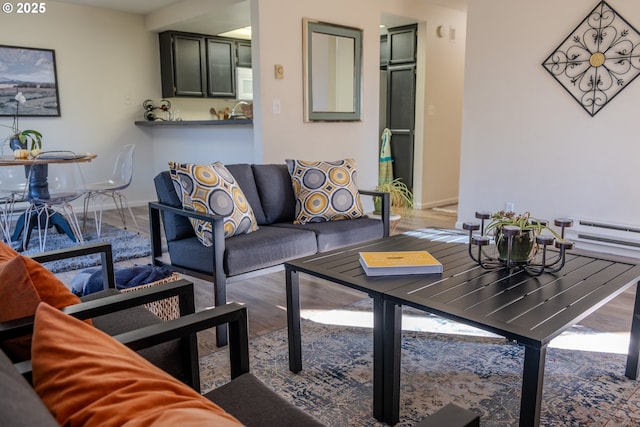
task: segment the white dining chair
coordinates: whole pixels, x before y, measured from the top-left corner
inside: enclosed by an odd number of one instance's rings
[[[84,196],[84,178],[78,162],[49,162],[53,158],[72,159],[77,155],[70,151],[45,151],[34,158],[28,169],[28,186],[25,197],[29,202],[25,215],[25,227],[23,233],[23,247],[26,251],[29,242],[32,229],[37,229],[40,251],[45,251],[48,228],[53,225],[58,232],[72,234],[81,245],[84,241],[77,217],[70,202]]]
[[[111,177],[103,181],[89,183],[85,185],[84,211],[83,228],[86,228],[86,219],[89,206],[93,201],[94,207],[94,214],[97,236],[101,235],[102,216],[104,203],[105,199],[112,199],[120,216],[124,228],[127,229],[126,217],[124,209],[126,208],[131,216],[132,220],[137,232],[139,233],[138,224],[123,192],[131,184],[133,173],[133,158],[135,150],[135,144],[128,144],[122,147],[118,154]]]
[[[25,201],[25,193],[27,186],[27,179],[24,166],[20,165],[14,166],[4,166],[0,167],[0,230],[4,242],[11,245],[12,239],[12,231],[11,227],[14,220],[14,212],[15,204],[21,202]]]

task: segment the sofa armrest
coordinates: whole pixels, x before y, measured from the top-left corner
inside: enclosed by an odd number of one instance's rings
[[[151,250],[152,248],[151,261],[154,266],[164,266],[178,272],[213,282],[214,286],[214,305],[219,306],[226,304],[226,277],[223,264],[225,249],[224,224],[224,217],[220,215],[215,215],[186,210],[181,208],[174,207],[158,202],[152,202],[148,203],[149,211]],[[202,271],[195,270],[173,265],[170,259],[168,263],[164,261],[162,253],[161,212],[171,213],[177,215],[204,220],[211,223],[213,240],[212,255],[213,274]],[[216,331],[216,340],[219,347],[225,346],[227,334],[225,325],[220,325]]]
[[[105,285],[105,289],[110,288],[115,288],[116,284],[115,280],[113,256],[111,244],[106,242],[100,242],[98,243],[82,245],[74,247],[51,251],[44,252],[32,255],[29,257],[40,263],[55,261],[96,254],[100,254],[103,274],[103,282]]]
[[[225,249],[224,226],[224,217],[220,215],[216,215],[192,211],[180,208],[173,207],[159,202],[150,202],[148,205],[149,209],[150,227],[150,236],[152,253],[151,256],[153,266],[164,266],[173,267],[173,266],[162,261],[162,238],[160,222],[160,212],[166,212],[186,217],[207,221],[211,223],[213,240],[213,250],[214,282],[221,283],[225,281],[223,266],[223,258]],[[211,280],[211,278],[196,274],[192,271],[184,271],[174,267],[176,271],[187,273],[206,280]]]
[[[174,296],[178,296],[181,316],[195,312],[194,291],[193,284],[185,279],[180,280],[126,293],[120,293],[66,307],[61,310],[82,320],[135,307]],[[10,339],[31,334],[33,330],[33,315],[23,318],[5,322],[0,322],[0,342]]]
[[[113,337],[133,350],[139,350],[174,339],[179,338],[223,324],[229,324],[229,344],[231,379],[235,378],[249,371],[248,322],[247,307],[243,304],[232,302],[225,305],[211,308],[173,320],[135,330]]]
[[[229,351],[231,380],[249,371],[248,319],[246,306],[234,302],[225,305],[208,309],[176,319],[141,328],[112,337],[135,351],[149,347],[175,339],[191,336],[198,332],[223,324],[229,324]],[[16,368],[27,379],[31,379],[31,360],[15,364]],[[199,392],[199,381],[196,388]]]
[[[382,208],[381,217],[383,222],[384,230],[384,237],[388,237],[390,233],[390,194],[387,192],[383,192],[372,190],[358,190],[360,194],[375,197],[381,197],[382,201]]]

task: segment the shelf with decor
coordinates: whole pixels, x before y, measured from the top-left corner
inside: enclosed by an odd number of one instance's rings
[[[202,126],[230,126],[253,125],[253,119],[234,119],[232,120],[193,120],[171,121],[148,121],[142,120],[134,122],[136,126],[146,126],[157,127],[168,126],[173,127]]]

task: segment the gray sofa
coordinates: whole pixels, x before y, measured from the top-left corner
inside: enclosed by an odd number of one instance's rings
[[[241,188],[255,215],[259,229],[251,233],[224,238],[222,233],[223,217],[198,213],[183,209],[168,171],[161,172],[154,179],[158,202],[149,204],[152,252],[152,263],[157,266],[167,266],[176,271],[213,282],[215,306],[226,304],[226,282],[268,272],[285,261],[384,237],[389,235],[389,193],[359,190],[361,195],[378,196],[383,199],[381,219],[365,218],[304,224],[294,224],[296,200],[287,166],[283,164],[235,164],[226,166]],[[197,239],[189,218],[199,218],[211,221],[213,232],[213,247],[205,247]],[[161,218],[169,256],[169,262],[162,256]],[[226,334],[222,326],[217,331],[217,342],[220,347],[226,343]]]

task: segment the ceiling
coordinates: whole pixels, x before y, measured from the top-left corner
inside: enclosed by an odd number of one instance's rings
[[[250,25],[250,0],[208,0],[213,4],[217,4],[215,13],[204,14],[186,21],[173,25],[171,29],[175,30],[214,34],[248,26]],[[184,0],[56,0],[65,3],[71,3],[145,15],[179,3]],[[454,9],[466,11],[468,0],[423,0],[431,3]],[[416,22],[408,22],[406,18],[395,17],[391,15],[383,14],[381,23],[388,27],[392,27]]]

